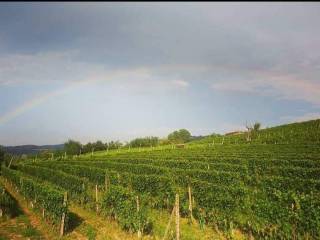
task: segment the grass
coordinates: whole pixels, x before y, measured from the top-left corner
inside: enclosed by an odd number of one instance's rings
[[[14,218],[1,222],[0,227],[0,240],[5,239],[24,239],[37,240],[44,239],[39,231],[33,227],[32,226],[27,216],[23,214],[20,214],[20,215]]]
[[[207,240],[212,239],[219,240],[226,239],[222,235],[216,232],[210,227],[208,226],[201,230],[200,229],[198,222],[194,220],[192,224],[189,223],[189,219],[185,218],[180,218],[180,234],[182,240]],[[150,213],[150,216],[154,223],[154,227],[153,232],[156,237],[156,239],[160,239],[164,236],[165,230],[170,218],[170,214],[168,212],[156,210],[152,209]],[[174,239],[175,235],[175,220],[174,218],[170,225],[167,239]]]

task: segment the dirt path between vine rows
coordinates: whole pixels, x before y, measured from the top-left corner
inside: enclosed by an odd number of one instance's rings
[[[133,240],[138,239],[137,235],[128,233],[122,230],[121,229],[118,224],[114,221],[105,219],[93,212],[86,210],[81,207],[77,205],[71,205],[69,208],[70,210],[78,215],[88,224],[94,227],[97,231],[96,239],[99,240]],[[146,236],[144,236],[143,239],[150,239]]]
[[[39,216],[28,208],[28,204],[26,200],[15,190],[13,185],[1,178],[0,180],[10,195],[15,198],[18,203],[19,206],[23,212],[28,218],[30,222],[31,225],[39,231],[42,235],[43,239],[49,240],[68,239],[87,240],[88,238],[84,236],[80,233],[76,231],[73,231],[62,238],[58,236],[60,235],[48,227],[48,224],[41,220],[41,216]]]

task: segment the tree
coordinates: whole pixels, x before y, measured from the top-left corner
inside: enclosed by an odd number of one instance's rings
[[[168,140],[172,143],[183,143],[187,142],[191,139],[191,135],[189,131],[185,129],[181,129],[177,131],[175,131],[173,132],[168,135]]]
[[[69,138],[68,142],[64,143],[64,148],[65,152],[69,155],[72,155],[79,154],[82,146],[81,143],[70,139]]]
[[[246,136],[246,140],[249,141],[250,141],[255,137],[256,133],[260,130],[261,124],[262,123],[256,122],[252,125],[246,123],[247,132]]]
[[[256,132],[258,132],[260,130],[261,124],[259,122],[255,122],[253,127],[253,131]]]
[[[130,140],[129,146],[132,147],[144,147],[157,146],[159,142],[159,141],[158,137],[145,137],[143,138],[137,138],[131,141]]]
[[[93,145],[94,151],[101,151],[106,149],[105,146],[106,145],[101,142],[103,141],[98,140],[100,141],[96,141],[98,142],[91,144]]]
[[[123,144],[121,142],[117,141],[113,141],[109,142],[108,144],[108,142],[105,144],[106,148],[110,150],[112,149],[116,149],[120,148]]]
[[[88,142],[88,143],[84,145],[82,149],[83,153],[85,153],[92,152],[93,148],[93,144],[90,142]]]

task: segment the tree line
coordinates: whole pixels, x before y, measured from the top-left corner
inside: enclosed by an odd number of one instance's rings
[[[184,129],[180,129],[169,134],[167,139],[161,139],[157,137],[153,136],[144,137],[136,138],[124,144],[119,141],[112,141],[104,143],[100,140],[92,143],[90,142],[83,145],[79,142],[71,139],[64,143],[64,148],[62,151],[69,155],[74,155],[88,153],[98,151],[109,150],[123,148],[128,148],[149,147],[153,147],[161,145],[185,143],[191,140],[191,134],[188,130]]]

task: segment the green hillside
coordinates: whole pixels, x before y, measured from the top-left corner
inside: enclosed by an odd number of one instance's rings
[[[247,133],[242,133],[238,135],[233,135],[225,136],[227,135],[217,136],[209,136],[200,140],[193,141],[193,142],[189,144],[210,144],[214,143],[219,144],[223,143],[224,144],[252,143],[269,144],[289,144],[293,143],[312,144],[320,144],[320,119],[315,120],[307,121],[304,122],[294,123],[273,127],[262,129],[252,136],[251,142],[246,140]]]
[[[191,219],[191,213],[195,224],[200,227],[204,224],[206,228],[218,230],[228,239],[236,238],[239,231],[245,238],[266,239],[320,239],[320,120],[306,122],[291,124],[260,130],[253,136],[251,141],[247,141],[245,135],[211,137],[190,143],[184,148],[168,148],[143,151],[106,151],[65,159],[47,160],[41,159],[16,166],[16,170],[3,169],[3,175],[19,187],[26,197],[32,198],[32,194],[36,192],[60,198],[60,205],[56,203],[54,198],[50,198],[52,210],[48,209],[55,220],[56,212],[61,212],[63,208],[61,201],[63,195],[62,191],[68,191],[71,200],[92,211],[98,208],[102,215],[116,220],[124,231],[134,232],[141,231],[147,236],[153,236],[159,239],[164,230],[154,216],[153,211],[169,214],[173,209],[176,193],[180,198],[180,212],[182,217]],[[181,239],[198,239],[195,232],[181,232]],[[98,201],[95,197],[95,184],[100,193]],[[37,184],[43,180],[48,185],[42,188]],[[141,211],[137,211],[137,199],[139,199]]]

